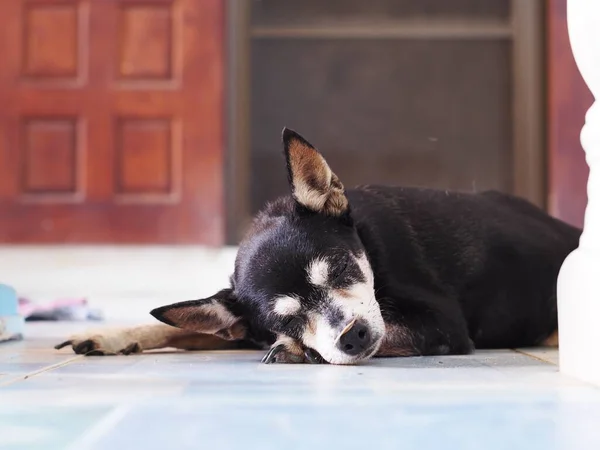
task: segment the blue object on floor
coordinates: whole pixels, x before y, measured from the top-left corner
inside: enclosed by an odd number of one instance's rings
[[[15,291],[12,287],[2,284],[0,284],[0,343],[8,341],[18,340],[23,338],[24,326],[24,318],[18,314],[18,298]]]
[[[9,286],[4,284],[0,284],[0,316],[4,316],[15,315],[18,313],[18,300],[16,292],[13,288]]]

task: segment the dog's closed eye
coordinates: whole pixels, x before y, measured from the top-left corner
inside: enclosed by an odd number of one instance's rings
[[[344,259],[337,264],[335,266],[331,271],[329,274],[329,279],[332,281],[338,280],[337,279],[342,276],[348,267],[348,257],[345,257]]]
[[[301,317],[295,316],[291,316],[284,319],[281,325],[281,330],[290,333],[296,333],[300,332],[304,324],[304,322]]]
[[[329,276],[329,281],[334,282],[342,276],[346,271],[348,267],[349,263],[349,257],[347,254],[340,258],[340,260],[330,269]]]

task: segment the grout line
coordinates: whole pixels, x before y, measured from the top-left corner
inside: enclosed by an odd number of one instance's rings
[[[125,417],[132,407],[132,405],[126,404],[121,404],[115,408],[97,422],[89,429],[85,431],[81,437],[72,442],[68,449],[79,450],[90,448],[95,444],[112,428]]]
[[[67,360],[56,363],[49,366],[44,367],[35,371],[9,379],[4,382],[0,382],[0,388],[1,388],[19,381],[23,381],[43,373],[49,371],[65,366],[69,364],[74,361],[81,359],[85,355],[78,355]]]
[[[531,358],[548,364],[557,366],[557,364],[553,361],[549,359],[546,359],[538,355],[535,355],[519,349],[510,349],[515,352]]]

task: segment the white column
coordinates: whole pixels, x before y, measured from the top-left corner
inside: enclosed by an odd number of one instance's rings
[[[578,68],[596,100],[586,114],[584,126],[581,133],[581,140],[590,172],[587,189],[588,195],[588,203],[585,215],[584,230],[579,247],[567,258],[562,267],[558,279],[558,303],[560,362],[560,371],[589,382],[600,385],[600,102],[600,0],[567,0],[567,16],[569,35],[573,52]]]

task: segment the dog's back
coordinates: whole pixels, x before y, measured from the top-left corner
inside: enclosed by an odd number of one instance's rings
[[[396,305],[382,305],[382,309],[392,315],[405,315],[401,299],[415,290],[433,293],[437,307],[444,308],[443,302],[458,302],[466,320],[470,338],[477,348],[511,347],[538,345],[557,329],[556,281],[560,267],[566,256],[577,246],[581,231],[553,218],[526,201],[509,195],[491,191],[476,194],[451,192],[428,189],[369,186],[347,191],[356,225],[373,267],[377,297],[382,299],[393,298]]]

